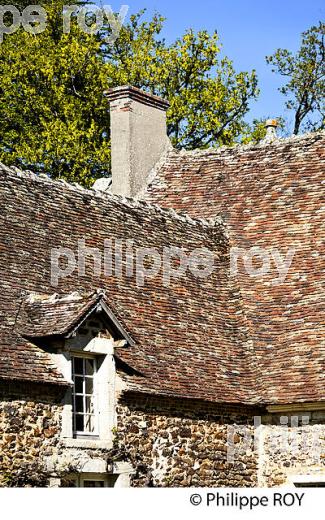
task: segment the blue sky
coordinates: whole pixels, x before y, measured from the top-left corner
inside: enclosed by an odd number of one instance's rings
[[[217,30],[223,45],[223,52],[234,61],[236,70],[250,70],[255,67],[258,74],[261,93],[258,101],[251,104],[251,111],[247,119],[269,116],[274,117],[281,115],[288,116],[284,108],[284,97],[276,90],[281,83],[281,78],[271,72],[271,67],[266,65],[265,56],[273,53],[276,48],[281,47],[296,50],[299,46],[301,32],[325,19],[325,2],[320,0],[202,0],[195,1],[177,0],[152,1],[146,0],[122,0],[119,5],[115,0],[111,4],[114,11],[119,11],[120,5],[125,4],[129,5],[129,14],[134,13],[145,7],[150,17],[156,10],[167,18],[163,34],[167,41],[172,41],[182,34],[187,28],[204,29],[211,31]],[[110,4],[107,0],[104,4]]]

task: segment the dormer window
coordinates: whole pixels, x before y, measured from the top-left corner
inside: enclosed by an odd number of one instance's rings
[[[75,292],[65,296],[53,295],[48,297],[34,295],[27,298],[20,310],[21,316],[20,321],[24,331],[24,335],[49,352],[53,361],[70,385],[65,394],[62,418],[61,438],[76,446],[106,446],[112,442],[115,419],[116,372],[114,354],[115,348],[134,346],[134,341],[111,309],[103,291],[99,291],[83,296]]]
[[[49,353],[54,365],[62,374],[67,384],[67,388],[62,403],[60,442],[60,452],[47,461],[51,466],[66,467],[71,460],[71,473],[64,476],[60,485],[71,487],[113,487],[120,477],[122,483],[129,480],[127,474],[132,473],[132,467],[115,461],[110,471],[103,450],[112,450],[116,423],[116,397],[122,388],[121,380],[117,377],[114,354],[116,349],[129,348],[136,344],[112,310],[103,291],[82,296],[76,293],[64,296],[54,295],[47,297],[34,295],[29,297],[20,308],[19,328],[22,334]]]
[[[97,362],[95,357],[77,356],[72,356],[73,404],[73,436],[88,435],[98,436],[98,410],[96,381],[97,367]]]

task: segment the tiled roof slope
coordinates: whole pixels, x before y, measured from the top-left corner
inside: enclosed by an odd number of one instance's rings
[[[79,293],[73,293],[60,298],[58,294],[44,295],[30,294],[23,302],[18,315],[15,329],[19,331],[24,337],[33,338],[37,338],[49,336],[59,336],[67,334],[81,319],[85,317],[96,304],[98,300],[98,296],[96,292],[89,297],[83,298]]]
[[[24,174],[0,167],[1,212],[0,217],[0,267],[1,271],[0,330],[0,377],[54,381],[59,379],[46,354],[19,335],[16,320],[23,302],[29,293],[48,295],[52,293],[92,292],[97,288],[105,289],[106,297],[135,341],[135,346],[119,349],[118,357],[144,376],[128,376],[133,388],[157,393],[227,402],[253,403],[261,398],[255,387],[254,365],[239,293],[228,274],[229,252],[228,241],[221,223],[207,223],[177,216],[175,212],[158,208],[143,202],[139,203],[45,179],[31,174]],[[123,276],[94,274],[91,260],[87,264],[85,275],[78,275],[77,269],[66,277],[60,279],[57,287],[51,286],[50,269],[51,249],[65,247],[77,256],[79,239],[85,239],[85,245],[103,252],[105,239],[118,240],[133,240],[133,250],[142,247],[154,247],[161,254],[164,247],[178,246],[190,253],[196,248],[206,247],[213,252],[215,268],[212,274],[206,278],[197,278],[188,270],[183,277],[173,278],[170,286],[163,286],[161,273],[145,280],[144,287],[138,287],[134,276],[125,277],[125,255],[123,254]]]
[[[74,292],[68,294],[60,295],[56,293],[50,295],[30,293],[23,301],[17,317],[15,330],[19,332],[23,337],[30,339],[41,339],[50,338],[54,341],[60,337],[66,338],[73,337],[82,326],[87,319],[94,315],[104,313],[112,328],[110,332],[114,332],[123,338],[129,345],[134,346],[134,341],[131,335],[119,318],[116,311],[112,307],[111,302],[107,301],[105,290],[98,288],[95,292],[85,293]]]
[[[247,274],[242,262],[238,262],[239,272],[238,277],[258,363],[261,384],[265,391],[264,397],[268,402],[282,403],[325,399],[325,313],[324,254],[325,220],[324,187],[325,180],[324,155],[325,133],[316,133],[254,146],[248,146],[196,152],[182,152],[172,151],[147,190],[146,199],[181,212],[186,212],[194,217],[212,217],[222,215],[228,226],[232,245],[247,250],[255,245],[269,251],[276,250],[285,257],[289,249],[294,249],[295,253],[287,275],[283,282],[277,284],[273,281],[279,276],[272,260],[270,272],[262,277],[252,277]]]

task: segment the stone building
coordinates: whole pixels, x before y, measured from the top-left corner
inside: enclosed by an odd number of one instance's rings
[[[324,132],[287,139],[276,139],[272,120],[264,143],[192,152],[173,150],[166,136],[165,114],[168,103],[129,86],[110,90],[112,149],[112,182],[102,178],[90,189],[0,165],[0,265],[1,273],[0,328],[0,486],[112,487],[117,486],[269,486],[284,484],[318,486],[325,484],[324,279]]]

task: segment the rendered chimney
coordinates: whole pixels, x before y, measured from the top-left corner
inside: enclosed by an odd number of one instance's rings
[[[267,142],[271,142],[277,139],[277,135],[276,131],[278,124],[276,119],[267,119],[265,123],[266,131],[266,135],[263,141],[267,143]]]
[[[129,86],[124,86],[111,89],[106,93],[110,102],[111,138],[112,184],[111,189],[113,193],[129,197],[134,197],[145,188],[150,173],[156,164],[171,145],[167,136],[166,119],[166,111],[169,106],[168,102],[161,98],[144,92],[137,88]]]

